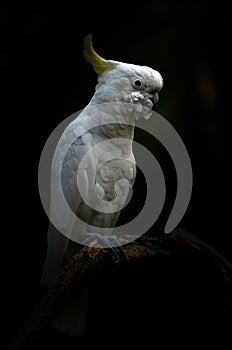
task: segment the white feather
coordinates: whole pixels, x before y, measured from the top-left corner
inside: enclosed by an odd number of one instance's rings
[[[95,232],[100,232],[102,227],[109,227],[109,223],[114,226],[118,218],[118,212],[112,214],[96,213],[84,203],[77,185],[77,171],[79,171],[82,194],[91,201],[91,195],[96,192],[99,196],[99,208],[103,203],[103,199],[108,202],[108,207],[116,210],[127,201],[129,190],[129,182],[132,186],[135,178],[135,162],[132,150],[132,142],[134,131],[133,126],[125,126],[122,122],[122,115],[125,115],[125,122],[137,119],[142,115],[146,117],[148,113],[144,114],[143,107],[151,108],[152,104],[149,99],[151,91],[159,91],[163,83],[160,74],[150,68],[120,63],[114,69],[106,70],[99,78],[95,93],[89,104],[72,123],[70,123],[62,135],[57,145],[53,159],[51,173],[51,198],[50,213],[51,219],[55,226],[50,225],[48,232],[48,244],[47,255],[42,276],[42,282],[50,286],[53,285],[59,271],[60,265],[68,246],[69,238],[76,240],[80,235],[84,235],[89,227],[88,224],[100,226],[100,228],[96,227]],[[54,327],[65,332],[81,334],[84,328],[85,320],[82,314],[86,312],[84,305],[87,301],[85,292],[74,307],[67,310],[53,323]],[[87,161],[80,163],[87,152],[93,149],[100,141],[112,140],[109,144],[104,143],[100,145],[100,152],[89,157]],[[133,88],[132,83],[136,77],[141,77],[145,80],[144,90],[137,91]],[[108,122],[113,120],[119,124],[96,127],[89,131],[92,121]],[[90,108],[109,102],[124,102],[122,105],[113,104],[110,109],[105,108]],[[59,200],[60,196],[64,196],[73,213],[65,209]],[[77,213],[86,223],[81,223],[77,228],[74,220]],[[95,180],[93,181],[93,169],[99,168]],[[60,170],[62,164],[61,178],[62,190],[59,185]],[[66,322],[68,316],[71,321],[72,325]],[[117,159],[109,159],[112,153]],[[108,229],[110,234],[113,229]],[[130,104],[134,103],[135,108]],[[121,200],[117,200],[118,195]]]

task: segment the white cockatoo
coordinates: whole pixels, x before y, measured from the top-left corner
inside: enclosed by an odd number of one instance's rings
[[[51,194],[50,217],[52,223],[49,228],[47,254],[42,276],[42,283],[50,286],[54,284],[63,258],[67,251],[70,240],[86,244],[97,237],[104,246],[112,247],[117,245],[112,234],[112,229],[116,224],[120,209],[127,200],[128,192],[128,183],[133,184],[136,175],[134,158],[132,148],[135,120],[141,116],[145,119],[158,102],[158,93],[163,85],[163,80],[159,72],[148,67],[108,60],[102,58],[93,50],[91,34],[84,38],[84,57],[91,64],[98,75],[98,82],[93,96],[89,103],[81,112],[76,119],[69,124],[63,133],[57,145],[52,163],[51,176]],[[86,296],[84,292],[78,302],[64,315],[59,317],[54,323],[54,327],[67,333],[82,334],[85,328]],[[67,211],[60,201],[59,175],[63,194],[71,211]],[[79,226],[74,223],[76,215],[84,222]],[[89,158],[83,158],[88,152]]]

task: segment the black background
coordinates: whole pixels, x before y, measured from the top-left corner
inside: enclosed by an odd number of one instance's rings
[[[40,155],[45,141],[59,122],[85,106],[93,95],[97,77],[91,66],[82,58],[83,37],[92,32],[94,46],[97,52],[105,58],[131,63],[151,66],[161,72],[164,79],[164,87],[160,94],[160,103],[157,111],[173,124],[187,147],[192,162],[194,181],[192,198],[186,214],[179,225],[209,243],[231,261],[230,192],[229,167],[230,163],[229,144],[226,129],[229,132],[231,99],[229,75],[231,63],[229,54],[231,21],[229,9],[226,2],[192,1],[181,4],[168,0],[126,3],[86,3],[73,7],[59,5],[3,8],[0,14],[2,27],[1,46],[1,71],[3,84],[1,129],[2,133],[2,201],[4,209],[2,231],[3,243],[2,248],[3,316],[6,329],[3,339],[4,344],[18,331],[41,297],[40,277],[46,250],[46,235],[48,220],[40,202],[37,183],[37,172]],[[161,154],[160,161],[171,191],[175,183],[172,179],[175,174],[168,161],[165,169],[166,161]]]

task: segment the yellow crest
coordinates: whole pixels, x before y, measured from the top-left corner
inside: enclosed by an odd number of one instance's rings
[[[101,74],[108,69],[112,69],[117,65],[112,61],[106,60],[99,56],[95,51],[92,44],[92,35],[90,34],[84,38],[84,45],[85,49],[83,50],[83,54],[86,60],[87,61],[92,65],[94,69],[97,74]]]

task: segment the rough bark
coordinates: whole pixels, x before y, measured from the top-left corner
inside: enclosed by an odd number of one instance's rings
[[[160,323],[166,322],[165,313],[167,314],[167,323],[173,322],[172,315],[176,316],[180,313],[185,319],[195,314],[196,308],[202,319],[210,320],[209,310],[213,309],[213,314],[222,317],[231,316],[232,304],[232,268],[228,261],[210,246],[200,240],[191,234],[182,230],[174,230],[172,233],[153,238],[144,236],[133,242],[123,246],[128,257],[128,261],[123,255],[117,256],[111,250],[85,247],[76,253],[64,266],[54,286],[41,301],[21,331],[9,346],[7,350],[37,349],[36,345],[41,339],[45,339],[51,323],[58,314],[67,304],[80,286],[87,285],[92,291],[91,303],[93,307],[89,317],[93,317],[86,335],[92,335],[98,332],[98,326],[93,332],[93,327],[97,322],[96,314],[103,313],[99,319],[104,322],[104,316],[108,318],[107,323],[112,316],[112,327],[117,327],[114,323],[115,313],[122,306],[123,313],[128,317],[127,322],[131,323],[130,316],[137,308],[140,319],[152,316],[153,311],[159,319],[154,325],[154,329],[158,329]],[[112,312],[108,313],[106,303],[117,298],[117,302],[112,304]],[[112,294],[108,297],[100,297],[107,291]],[[163,340],[158,339],[157,348],[162,348],[161,344]],[[139,306],[142,302],[146,309],[141,311]],[[149,326],[138,326],[139,332],[144,327],[148,330]],[[119,284],[124,286],[122,291],[118,289]],[[182,322],[180,327],[185,327],[185,322]],[[166,330],[170,331],[169,327],[165,326]],[[108,334],[110,329],[106,327]],[[150,328],[147,332],[153,332]],[[179,308],[175,305],[179,303]],[[99,304],[103,305],[100,309]]]

